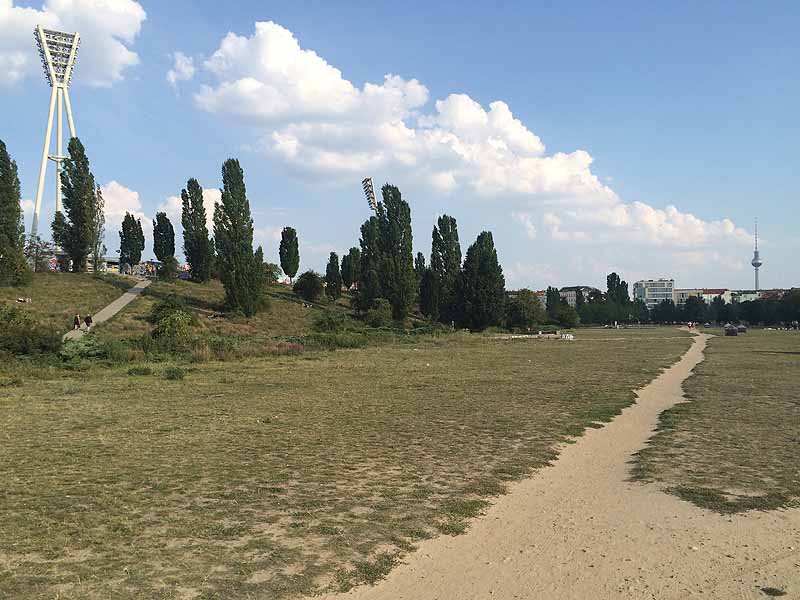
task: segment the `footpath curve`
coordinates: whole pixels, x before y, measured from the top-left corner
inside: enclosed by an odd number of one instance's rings
[[[96,313],[93,317],[93,324],[96,325],[104,322],[110,319],[126,306],[140,295],[150,284],[150,280],[141,280],[111,303]],[[88,332],[88,330],[81,329],[68,331],[63,337],[64,341],[79,339]]]
[[[426,540],[379,584],[324,598],[331,600],[357,600],[586,599],[766,599],[762,588],[783,588],[791,599],[800,595],[800,509],[721,515],[695,506],[663,492],[657,485],[630,481],[630,460],[652,435],[662,411],[683,400],[682,383],[702,359],[708,335],[699,334],[685,356],[637,393],[637,401],[602,429],[589,429],[573,444],[565,445],[554,464],[515,484],[473,523],[466,535]]]

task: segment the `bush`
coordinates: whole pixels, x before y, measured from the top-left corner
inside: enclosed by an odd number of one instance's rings
[[[164,373],[166,379],[171,380],[181,380],[184,378],[186,371],[179,367],[168,367]]]
[[[163,319],[168,316],[177,312],[181,312],[190,317],[191,325],[197,324],[197,317],[189,311],[184,299],[174,294],[170,294],[153,306],[149,317],[150,323],[157,324]]]
[[[381,298],[375,300],[374,304],[374,308],[367,310],[365,317],[366,323],[372,327],[378,328],[383,327],[388,327],[393,324],[392,309],[388,300]]]
[[[339,312],[326,310],[315,317],[312,326],[313,330],[319,332],[341,332],[352,327],[352,321],[346,314]]]
[[[158,271],[158,275],[160,279],[168,280],[175,279],[178,273],[178,260],[173,256],[168,256],[163,262]]]
[[[83,359],[108,360],[116,362],[121,362],[129,359],[130,351],[128,347],[123,343],[117,340],[113,340],[105,342],[99,340],[92,335],[84,335],[83,337],[66,342],[60,351],[59,356],[64,360],[68,362],[76,362]]]
[[[176,311],[160,319],[151,332],[151,337],[156,343],[153,349],[169,353],[176,352],[183,352],[188,351],[192,341],[190,329],[192,324],[192,315],[181,311]],[[142,348],[147,352],[149,348]]]
[[[315,272],[310,270],[301,274],[298,278],[293,287],[293,291],[298,295],[307,301],[312,302],[316,302],[321,296],[323,292],[323,281],[321,276]]]
[[[39,324],[29,315],[17,307],[0,305],[0,352],[5,352],[17,355],[26,355],[52,352],[56,352],[62,347],[62,337],[55,329]]]
[[[152,368],[143,366],[139,366],[137,367],[132,367],[128,369],[127,374],[134,376],[144,376],[152,374]]]

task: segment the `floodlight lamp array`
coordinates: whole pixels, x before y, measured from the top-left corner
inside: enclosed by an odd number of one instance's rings
[[[44,40],[40,35],[38,27],[34,33],[47,82],[52,88],[54,84],[69,87],[73,75],[75,59],[80,45],[80,38],[73,33],[67,33],[54,30],[42,29]],[[51,79],[51,66],[56,82]],[[72,62],[69,61],[72,56]]]
[[[362,180],[362,186],[367,200],[370,207],[373,211],[377,211],[377,202],[374,187],[373,181],[371,177],[367,177]]]

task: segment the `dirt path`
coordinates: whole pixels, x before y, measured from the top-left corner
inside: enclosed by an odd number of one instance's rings
[[[96,313],[93,317],[93,324],[96,325],[105,322],[114,316],[121,310],[140,295],[150,284],[151,280],[141,280],[111,303]],[[79,339],[89,331],[85,329],[68,331],[63,337],[64,341]]]
[[[457,537],[441,537],[426,541],[378,586],[360,588],[334,598],[375,600],[566,599],[726,599],[768,598],[761,588],[785,589],[785,598],[800,598],[800,509],[721,516],[663,493],[657,486],[628,481],[631,457],[651,436],[661,412],[682,400],[682,382],[702,359],[707,335],[699,335],[683,358],[638,393],[638,401],[603,429],[590,429],[577,442],[564,448],[555,464],[516,484],[473,524],[467,534]]]

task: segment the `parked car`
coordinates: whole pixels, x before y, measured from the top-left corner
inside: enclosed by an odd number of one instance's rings
[[[724,330],[725,332],[725,336],[738,336],[739,331],[737,327],[732,325],[726,325]]]
[[[737,327],[738,333],[747,333],[747,327],[743,325],[740,325]]]

